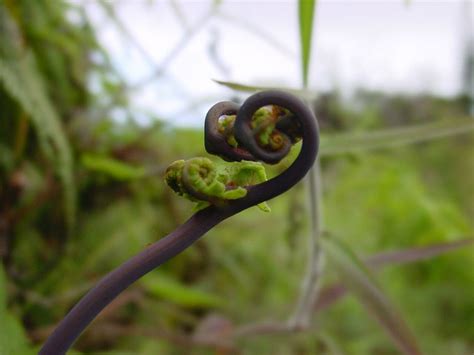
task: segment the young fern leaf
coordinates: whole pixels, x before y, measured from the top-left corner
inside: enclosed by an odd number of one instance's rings
[[[141,277],[189,247],[213,227],[228,218],[246,209],[274,198],[289,190],[304,177],[315,161],[319,145],[319,129],[313,113],[301,100],[287,93],[276,91],[268,91],[255,94],[246,99],[241,106],[227,101],[216,103],[207,113],[205,121],[205,147],[208,152],[236,162],[227,167],[219,168],[206,158],[197,158],[186,161],[175,162],[168,170],[165,177],[169,185],[179,194],[211,205],[198,211],[174,231],[159,240],[106,275],[78,302],[58,325],[39,351],[39,355],[52,355],[65,354],[81,333],[106,306],[130,285]],[[266,180],[263,168],[257,163],[248,163],[249,158],[271,164],[276,164],[287,155],[291,146],[285,145],[281,151],[269,151],[260,147],[251,126],[252,116],[258,109],[270,105],[275,105],[286,108],[293,114],[303,141],[299,154],[291,165],[280,174],[267,181],[251,185],[256,180]],[[217,130],[217,122],[221,116],[236,113],[234,125],[234,134],[239,145],[238,149],[231,148]],[[286,137],[286,141],[291,143],[292,139],[283,132]]]
[[[196,210],[199,210],[212,204],[217,205],[225,204],[229,200],[239,199],[247,195],[247,191],[246,187],[267,181],[265,169],[261,163],[248,161],[238,162],[233,162],[222,165],[213,162],[207,158],[199,157],[188,160],[179,160],[172,163],[167,169],[165,175],[165,180],[168,186],[177,194],[189,200],[197,203]],[[263,211],[268,212],[271,210],[266,203],[262,203],[257,206]]]
[[[259,109],[253,114],[250,125],[254,133],[255,138],[260,146],[271,151],[278,151],[287,143],[284,137],[276,130],[277,122],[284,117],[290,118],[289,111],[277,106],[273,105],[271,106],[263,107]],[[238,143],[233,132],[236,115],[225,115],[217,121],[217,130],[225,139],[228,145],[234,148],[238,148]],[[292,133],[290,132],[286,132],[287,135]],[[295,137],[294,141],[299,140]]]

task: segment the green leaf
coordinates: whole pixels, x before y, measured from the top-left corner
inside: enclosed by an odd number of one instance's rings
[[[18,46],[17,36],[20,31],[16,26],[16,22],[8,16],[8,12],[3,12],[2,21],[8,22],[10,31],[0,31],[0,40],[3,44],[0,48],[0,83],[6,92],[23,110],[31,121],[36,131],[41,151],[47,159],[54,163],[55,170],[63,186],[64,204],[67,221],[70,228],[74,224],[76,192],[73,177],[73,160],[70,146],[59,117],[51,100],[48,96],[46,86],[43,77],[39,71],[34,53],[30,50],[21,50]]]
[[[366,151],[406,145],[450,136],[460,134],[468,133],[474,131],[474,120],[470,117],[439,121],[431,123],[391,129],[379,130],[371,132],[349,133],[345,133],[326,135],[321,136],[321,142],[320,155],[332,155],[352,153],[358,151]]]
[[[19,320],[9,313],[6,307],[7,300],[6,287],[6,280],[3,268],[0,263],[0,355],[15,354],[33,354],[33,352],[30,348],[23,328]]]
[[[247,193],[246,187],[258,184],[267,180],[267,178],[264,166],[259,162],[246,161],[236,162],[216,163],[207,158],[197,157],[186,160],[179,160],[174,162],[166,169],[165,178],[166,184],[177,194],[191,201],[198,203],[196,208],[200,209],[208,206],[213,200],[217,201],[232,200],[243,198]],[[256,206],[265,212],[271,211],[266,203],[261,203]],[[203,197],[196,197],[196,193]]]
[[[198,308],[207,307],[205,308],[221,307],[224,303],[224,301],[216,296],[189,286],[184,285],[171,277],[159,272],[154,272],[140,279],[141,285],[153,296],[162,299],[184,306],[194,308]]]
[[[314,13],[315,5],[316,1],[312,0],[299,0],[298,4],[299,18],[300,39],[301,53],[301,62],[303,85],[305,88],[308,86],[308,82],[309,66],[311,54],[311,44],[313,24]]]
[[[22,11],[17,12],[14,6],[5,6],[0,13],[1,17],[2,29],[0,45],[0,84],[8,95],[24,112],[34,127],[38,142],[39,148],[44,157],[51,162],[62,186],[62,193],[65,215],[69,230],[74,226],[76,203],[76,191],[73,174],[73,158],[70,145],[60,117],[52,100],[48,93],[48,83],[49,77],[43,75],[37,58],[32,48],[22,39],[24,32],[29,32],[24,26],[31,26],[30,31],[34,31],[37,36],[49,39],[48,35],[44,34],[45,28],[34,21],[35,15],[30,20],[27,14],[22,14],[29,20],[23,23],[17,17]],[[56,4],[56,6],[40,5],[36,2],[28,14],[33,14],[33,8],[41,12],[47,6],[55,20],[56,27],[60,27],[64,30],[63,25],[67,28],[67,22],[58,22],[58,13],[52,11],[59,9],[64,9],[62,4]],[[63,44],[61,48],[67,52],[71,52],[69,45],[73,39],[68,32],[62,36],[55,33],[54,37],[56,46],[60,36]],[[59,79],[54,76],[57,91],[61,91],[61,84]],[[77,57],[78,51],[74,51],[68,55]],[[42,13],[37,13],[37,16],[42,17]],[[45,54],[50,54],[46,49]],[[65,45],[70,49],[65,49]]]
[[[374,278],[366,267],[349,248],[340,241],[328,236],[321,239],[325,253],[337,268],[338,272],[344,283],[356,296],[365,307],[378,321],[382,327],[392,339],[394,343],[403,354],[412,355],[421,354],[415,339],[399,312],[394,307],[378,285]]]
[[[308,90],[274,86],[259,86],[242,84],[234,82],[225,81],[217,80],[213,79],[213,81],[219,84],[227,87],[237,91],[248,92],[255,92],[269,90],[280,90],[288,92],[303,99],[308,101],[312,101],[316,99],[317,95],[316,93]]]
[[[81,156],[81,162],[83,166],[90,170],[102,173],[107,175],[115,179],[124,181],[142,178],[146,172],[144,168],[142,167],[133,166],[122,161],[114,159],[108,156],[88,153],[86,153]]]

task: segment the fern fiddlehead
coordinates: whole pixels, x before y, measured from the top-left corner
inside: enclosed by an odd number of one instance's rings
[[[196,210],[212,205],[221,206],[225,204],[227,200],[234,200],[244,197],[247,193],[246,187],[261,183],[267,180],[265,169],[260,163],[251,161],[235,162],[224,166],[218,165],[207,158],[194,158],[186,161],[180,160],[173,162],[166,171],[165,176],[165,180],[168,185],[175,193],[192,201],[197,203]],[[269,207],[264,202],[257,206],[265,211],[269,211]]]
[[[184,250],[221,221],[250,207],[261,204],[285,192],[304,177],[313,164],[317,154],[319,143],[319,134],[316,120],[310,109],[299,99],[292,95],[278,91],[266,91],[252,95],[240,106],[230,102],[224,102],[214,105],[207,114],[205,124],[205,147],[209,153],[218,155],[226,160],[242,162],[229,168],[226,173],[219,172],[206,157],[174,162],[167,171],[166,181],[175,192],[192,200],[205,203],[207,207],[202,208],[173,232],[155,243],[108,274],[78,302],[59,324],[40,350],[40,354],[64,354],[87,326],[114,298],[139,278]],[[272,164],[279,162],[289,151],[291,144],[300,139],[304,140],[299,154],[291,166],[279,175],[267,181],[256,162],[249,165],[249,161],[261,161]],[[224,123],[220,122],[222,116],[235,116]]]

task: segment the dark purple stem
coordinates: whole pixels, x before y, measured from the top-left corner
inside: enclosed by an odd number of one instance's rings
[[[235,135],[241,145],[259,160],[274,162],[274,155],[269,155],[257,146],[249,124],[252,116],[258,108],[267,105],[276,105],[286,108],[292,112],[298,121],[303,140],[302,148],[297,158],[290,167],[278,176],[268,181],[248,188],[248,194],[243,198],[231,201],[222,206],[210,206],[196,213],[186,222],[173,232],[152,245],[108,274],[75,305],[45,342],[39,354],[65,354],[70,347],[81,333],[106,306],[125,289],[141,277],[181,252],[191,245],[213,227],[225,219],[245,209],[276,197],[289,189],[304,177],[313,164],[318,150],[319,140],[318,127],[314,116],[301,100],[287,93],[276,91],[268,91],[255,94],[248,98],[238,110],[235,126]]]

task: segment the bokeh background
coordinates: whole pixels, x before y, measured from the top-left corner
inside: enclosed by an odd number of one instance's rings
[[[313,23],[305,22],[298,9],[312,2],[275,1],[95,0],[0,0],[0,287],[0,354],[33,354],[64,315],[101,276],[176,228],[193,213],[193,203],[177,198],[163,182],[163,172],[173,160],[209,155],[204,150],[202,125],[206,111],[214,102],[226,100],[240,101],[262,87],[287,89],[304,98],[316,113],[322,132],[318,184],[322,193],[311,196],[307,181],[270,202],[271,214],[252,208],[218,226],[194,246],[137,282],[108,307],[74,345],[75,353],[149,354],[397,354],[415,345],[423,354],[470,354],[474,353],[474,55],[473,4],[468,1],[317,1]],[[309,244],[315,234],[333,241],[323,253],[316,300],[303,310],[311,319],[304,329],[293,330],[284,323],[299,306],[308,272]],[[292,158],[267,169],[270,176],[279,173]],[[307,75],[303,73],[305,49],[312,48]],[[316,218],[308,196],[323,206]],[[308,42],[301,41],[300,33],[313,29]],[[320,223],[314,230],[315,217]]]

